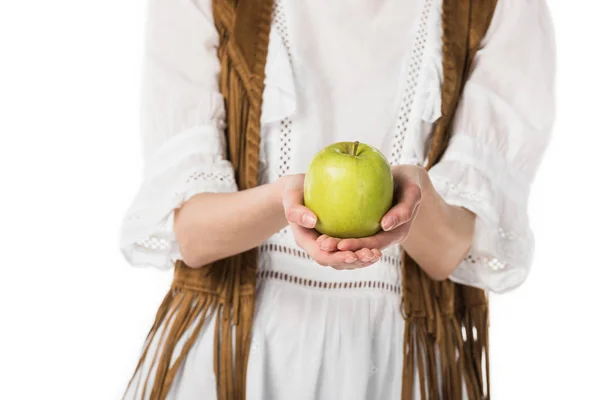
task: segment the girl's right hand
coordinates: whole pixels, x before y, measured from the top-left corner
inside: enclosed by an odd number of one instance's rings
[[[341,251],[337,249],[339,239],[320,234],[314,229],[318,218],[313,212],[304,205],[304,174],[283,176],[278,183],[282,192],[282,200],[286,218],[290,226],[297,245],[306,251],[308,255],[320,265],[327,266],[337,269],[354,269],[371,265],[379,260],[381,253],[378,249],[362,249],[355,251]]]

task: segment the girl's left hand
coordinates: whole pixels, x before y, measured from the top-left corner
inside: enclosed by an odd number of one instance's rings
[[[423,188],[431,185],[427,171],[422,167],[411,165],[401,165],[392,167],[395,185],[395,199],[396,203],[384,216],[381,221],[382,231],[370,237],[349,239],[342,239],[321,235],[317,240],[323,249],[345,251],[356,251],[363,248],[381,250],[393,244],[404,242],[409,236],[412,224],[418,213]]]

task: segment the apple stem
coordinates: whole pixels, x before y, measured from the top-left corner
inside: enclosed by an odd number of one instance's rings
[[[359,141],[355,141],[353,145],[352,154],[352,156],[356,156],[357,154],[358,149],[359,145]]]

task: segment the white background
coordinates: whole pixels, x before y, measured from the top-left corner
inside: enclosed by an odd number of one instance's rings
[[[139,83],[145,0],[92,2],[68,0],[42,1],[0,2],[0,399],[119,399],[134,366],[143,340],[170,282],[170,274],[128,267],[118,250],[117,237],[121,218],[140,181],[141,167],[138,119]],[[555,19],[558,47],[558,117],[553,141],[535,184],[531,204],[531,218],[537,238],[537,256],[528,283],[513,293],[492,297],[492,386],[495,400],[595,398],[598,394],[600,351],[598,318],[600,265],[598,173],[600,169],[600,112],[599,3],[591,0],[549,0]]]

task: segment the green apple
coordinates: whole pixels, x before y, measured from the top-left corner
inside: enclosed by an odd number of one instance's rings
[[[394,184],[390,166],[383,154],[374,147],[358,142],[341,142],[330,145],[317,153],[310,165],[305,177],[304,190],[304,204],[317,215],[316,231],[338,238],[356,238],[370,236],[380,231],[380,220],[392,205]]]

